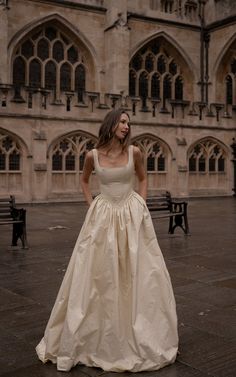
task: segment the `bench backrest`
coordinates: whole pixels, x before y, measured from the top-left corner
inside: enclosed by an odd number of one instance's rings
[[[0,198],[0,222],[1,220],[3,221],[12,220],[15,207],[15,197],[13,196],[11,196],[7,198]]]
[[[172,207],[171,204],[172,203],[171,194],[167,191],[165,194],[156,196],[148,197],[146,201],[149,209],[154,209],[154,207],[156,211],[170,211]]]

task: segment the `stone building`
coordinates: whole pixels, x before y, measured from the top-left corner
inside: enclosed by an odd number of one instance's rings
[[[132,126],[132,142],[142,149],[147,169],[150,194],[168,189],[176,196],[196,196],[231,195],[234,184],[233,156],[231,146],[236,133],[236,6],[233,0],[39,0],[0,0],[0,197],[13,193],[19,201],[33,202],[65,200],[78,200],[81,196],[80,177],[86,151],[95,145],[101,121],[109,109],[123,107],[130,113]],[[97,187],[96,177],[92,176],[92,184],[95,192]]]

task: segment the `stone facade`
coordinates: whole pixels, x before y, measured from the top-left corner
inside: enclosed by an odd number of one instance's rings
[[[175,197],[198,196],[231,195],[234,184],[232,141],[236,136],[236,80],[236,36],[235,32],[236,8],[231,0],[63,0],[12,0],[0,2],[0,196],[14,194],[18,201],[35,202],[46,201],[77,200],[81,198],[80,177],[86,151],[95,145],[101,121],[109,109],[123,107],[130,113],[132,126],[132,141],[142,149],[147,169],[150,194],[169,189]],[[92,176],[92,190],[97,191],[96,176]]]

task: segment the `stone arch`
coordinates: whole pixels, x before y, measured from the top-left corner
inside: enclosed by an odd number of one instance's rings
[[[164,71],[170,73],[171,76],[173,76],[173,82],[174,82],[176,74],[171,72],[170,66],[175,60],[177,68],[177,72],[184,78],[189,78],[186,80],[184,80],[184,99],[188,100],[192,100],[194,93],[194,84],[196,80],[197,75],[196,68],[191,60],[188,56],[183,49],[174,39],[164,32],[157,33],[152,35],[144,40],[139,42],[131,51],[130,62],[130,69],[135,69],[136,73],[146,68],[144,67],[145,48],[153,52],[155,56],[153,68],[149,72],[149,79],[152,71],[159,72],[162,77],[164,72]],[[158,66],[158,61],[161,56],[164,56],[166,61],[164,65],[165,65],[165,69],[161,72]],[[137,92],[136,95],[140,95]],[[139,54],[140,56],[138,61]]]
[[[95,90],[98,80],[98,75],[95,66],[100,65],[98,56],[95,48],[86,36],[76,27],[72,24],[66,19],[57,13],[52,14],[47,16],[33,21],[26,25],[13,36],[8,45],[8,49],[11,62],[12,60],[17,48],[20,44],[24,41],[35,31],[48,25],[50,26],[54,26],[61,31],[67,35],[77,46],[79,45],[83,52],[83,56],[88,63],[89,69],[91,74],[94,78],[89,87],[88,90]],[[12,63],[11,65],[11,69],[9,73],[10,74],[9,81],[11,81],[12,73]]]
[[[171,149],[169,145],[162,139],[157,136],[147,133],[132,138],[132,144],[138,146],[142,152],[145,168],[146,166],[148,181],[148,187],[150,192],[155,192],[159,190],[163,190],[169,187],[169,183],[172,169],[171,162],[173,154]]]
[[[189,147],[187,151],[187,156],[189,156],[189,154],[196,144],[197,145],[199,143],[203,143],[207,141],[211,141],[216,144],[220,144],[218,145],[222,147],[221,148],[226,152],[224,153],[230,154],[230,147],[228,146],[220,140],[212,136],[205,136],[204,138],[198,139],[193,142],[192,143]]]
[[[227,101],[226,97],[227,97],[226,81],[226,77],[232,73],[231,64],[232,60],[236,60],[236,32],[231,37],[226,43],[218,56],[213,70],[213,76],[215,80],[215,94],[216,102],[226,103]],[[236,105],[236,82],[235,75],[236,71],[233,71],[234,77],[232,81],[233,95],[232,104]],[[222,81],[224,84],[224,90],[222,90]]]
[[[0,134],[5,134],[5,135],[10,137],[18,141],[19,141],[20,144],[22,148],[22,151],[26,157],[30,157],[31,154],[29,148],[24,139],[22,139],[22,137],[17,134],[2,127],[0,127]]]
[[[187,66],[190,74],[194,76],[194,81],[198,80],[198,75],[197,68],[187,53],[182,46],[178,43],[176,39],[175,39],[164,31],[162,31],[150,35],[150,36],[140,41],[131,49],[130,54],[130,61],[134,55],[143,47],[154,39],[159,38],[166,42],[167,43],[169,48],[171,48],[171,52],[174,51],[185,65]]]
[[[67,133],[62,135],[53,140],[50,144],[47,152],[49,163],[49,167],[48,171],[49,175],[49,197],[55,197],[57,194],[65,196],[69,196],[73,195],[77,197],[81,191],[80,186],[80,178],[86,153],[94,147],[97,141],[97,137],[89,133],[80,130]],[[96,186],[96,180],[92,176],[92,188]]]
[[[230,168],[229,148],[222,142],[216,138],[209,136],[194,141],[188,149],[187,151],[188,169],[188,175],[189,195],[202,195],[227,194],[229,191],[229,185],[231,173]]]
[[[15,195],[19,198],[29,195],[29,189],[30,185],[28,184],[29,168],[28,157],[30,157],[28,147],[22,138],[15,134],[1,127],[0,130],[0,179],[1,183],[0,188],[0,194],[7,196],[10,194],[8,193]]]

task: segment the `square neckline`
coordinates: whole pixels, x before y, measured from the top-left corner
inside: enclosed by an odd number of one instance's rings
[[[114,169],[119,169],[128,167],[130,163],[131,157],[131,155],[132,145],[129,145],[128,150],[128,160],[126,164],[121,166],[107,167],[103,167],[105,166],[100,165],[98,155],[98,151],[95,147],[94,151],[95,150],[97,166],[101,169],[105,170],[109,169],[107,170]]]

